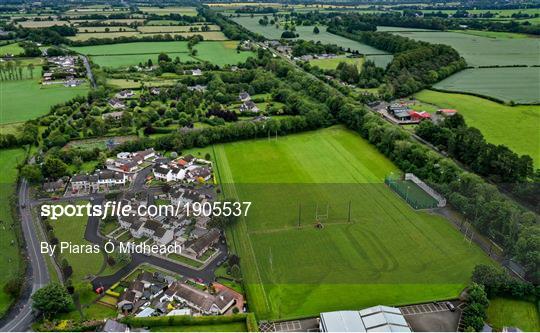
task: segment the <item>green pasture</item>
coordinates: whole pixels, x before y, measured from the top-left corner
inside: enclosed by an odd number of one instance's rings
[[[229,244],[240,257],[250,308],[256,312],[258,319],[274,319],[316,315],[322,311],[354,309],[380,304],[395,305],[444,299],[456,297],[467,282],[475,264],[490,262],[480,249],[464,242],[460,233],[441,217],[411,209],[402,199],[383,184],[384,177],[398,169],[359,135],[338,126],[312,132],[275,138],[266,138],[213,146],[218,176],[223,187],[224,196],[252,202],[248,216],[240,220],[228,233]],[[315,228],[317,215],[324,228]]]
[[[195,47],[197,54],[195,58],[205,61],[207,61],[220,66],[231,64],[236,64],[240,62],[244,62],[248,57],[256,55],[250,51],[243,51],[237,52],[236,48],[239,42],[235,41],[210,42],[206,42],[198,43]]]
[[[99,45],[76,47],[69,47],[76,52],[87,55],[122,55],[145,54],[158,54],[162,52],[169,53],[177,53],[188,52],[187,41],[167,41],[163,42],[141,42],[123,43],[104,45]]]
[[[516,327],[526,332],[536,332],[540,331],[540,317],[539,310],[534,303],[521,300],[517,300],[505,298],[496,298],[491,300],[487,312],[488,317],[486,321],[497,331],[502,331],[503,327]]]
[[[540,51],[540,39],[536,38],[521,38],[517,39],[499,38],[491,38],[455,32],[444,32],[436,31],[432,32],[420,31],[397,32],[399,35],[436,44],[444,44],[449,45],[456,49],[465,59],[469,65],[473,66],[502,65],[506,66],[517,65],[538,65],[538,54]]]
[[[527,104],[540,103],[540,67],[517,67],[513,68],[481,68],[467,69],[455,74],[444,80],[435,84],[433,88],[456,92],[466,92],[494,98],[507,102],[512,102],[522,104]]]
[[[155,65],[159,64],[158,63],[158,58],[159,54],[153,53],[155,54],[136,54],[116,55],[94,56],[90,57],[93,62],[98,65],[102,67],[121,67],[134,66],[140,63],[146,64],[150,58]],[[179,57],[182,62],[187,62],[198,61],[193,58],[187,53],[166,53],[173,59]]]
[[[15,185],[18,171],[17,166],[24,162],[25,154],[24,149],[18,148],[6,149],[0,150],[0,182],[1,186],[0,203],[0,250],[3,254],[0,257],[0,269],[2,273],[0,276],[0,318],[4,315],[13,300],[10,295],[5,292],[3,287],[11,279],[16,277],[19,273],[21,258],[15,231],[15,222],[11,214],[12,206],[11,198],[17,199],[15,193]]]
[[[312,33],[314,26],[296,26],[296,30],[295,32],[299,34],[299,39],[317,41],[327,44],[335,44],[346,49],[355,50],[365,54],[384,54],[385,52],[374,48],[365,44],[345,38],[341,36],[335,35],[327,32],[325,26],[319,26],[320,32],[319,34]],[[240,16],[242,17],[233,17],[232,20],[250,30],[254,32],[262,35],[270,39],[279,39],[284,30],[281,26],[278,28],[274,25],[263,26],[258,23],[259,17]]]
[[[150,331],[153,332],[246,332],[247,330],[246,324],[243,322],[234,322],[230,323],[211,325],[195,325],[187,326],[189,325],[175,326],[163,326],[151,327]]]
[[[501,104],[485,99],[473,96],[462,94],[443,93],[429,90],[424,90],[414,96],[418,100],[439,106],[441,108],[448,108],[455,109],[464,116],[468,125],[479,129],[483,134],[488,142],[495,144],[504,144],[518,154],[529,154],[533,159],[537,167],[540,162],[540,147],[538,143],[540,142],[540,106],[536,105],[532,105],[510,106]]]
[[[359,70],[360,70],[364,61],[364,58],[356,58],[338,57],[334,57],[336,58],[322,59],[314,59],[309,61],[309,63],[313,66],[317,66],[321,68],[322,69],[336,69],[339,64],[339,63],[343,62],[356,65]]]
[[[11,43],[13,44],[9,44],[1,46],[0,47],[0,56],[9,55],[19,55],[23,53],[24,51],[25,50],[21,47],[20,47],[18,43]]]
[[[0,83],[0,123],[7,123],[20,122],[36,118],[49,112],[51,106],[68,100],[76,96],[85,95],[89,90],[88,83],[77,87],[66,87],[60,84],[59,85],[41,86],[37,80],[25,79],[26,80],[4,81]],[[35,71],[34,78],[38,77],[35,73],[40,71]]]
[[[168,6],[163,8],[159,7],[139,7],[139,8],[143,13],[160,15],[177,14],[188,16],[197,16],[197,12],[196,7],[192,7],[174,6],[170,7]]]

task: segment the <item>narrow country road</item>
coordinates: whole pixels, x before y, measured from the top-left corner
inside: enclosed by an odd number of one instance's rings
[[[13,311],[18,311],[4,326],[0,328],[1,332],[14,331],[25,331],[29,329],[34,319],[30,297],[35,292],[49,282],[50,278],[46,262],[40,251],[40,241],[37,236],[32,217],[28,189],[28,185],[26,179],[21,180],[18,193],[19,209],[21,220],[21,225],[26,245],[27,253],[30,264],[29,270],[31,271],[31,281],[27,281],[27,286],[32,286],[31,293],[25,292],[24,291]]]
[[[93,88],[96,88],[97,86],[97,85],[93,76],[89,62],[87,57],[83,55],[80,55],[80,59],[82,60],[87,72],[87,76]]]

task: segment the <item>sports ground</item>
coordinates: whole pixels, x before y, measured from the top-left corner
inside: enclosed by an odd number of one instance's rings
[[[239,254],[250,306],[259,319],[289,318],[316,315],[320,312],[342,309],[355,309],[378,304],[395,305],[456,297],[467,282],[474,266],[479,263],[489,263],[489,259],[476,247],[465,242],[462,235],[441,217],[411,209],[402,199],[383,184],[384,176],[397,171],[394,165],[354,132],[338,126],[317,131],[277,138],[246,141],[213,146],[218,176],[222,184],[225,197],[252,201],[252,207],[247,217],[240,220],[229,232],[229,246]],[[316,211],[323,228],[316,228]]]

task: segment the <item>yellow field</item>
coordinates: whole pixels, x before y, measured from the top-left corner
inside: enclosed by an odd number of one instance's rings
[[[56,20],[52,21],[24,21],[19,23],[20,26],[26,28],[40,28],[49,27],[57,25],[58,26],[64,25],[71,26],[70,22],[66,21],[59,21]]]

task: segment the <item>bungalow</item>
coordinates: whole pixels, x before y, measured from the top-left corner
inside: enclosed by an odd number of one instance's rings
[[[132,155],[135,157],[135,156],[139,156],[143,158],[143,160],[147,160],[148,159],[156,156],[155,151],[153,148],[150,148],[145,150],[136,152]]]
[[[187,251],[192,254],[196,256],[197,258],[201,256],[212,246],[219,241],[220,237],[220,233],[217,229],[213,229],[204,235],[195,240],[188,248]]]
[[[123,111],[118,111],[116,112],[112,112],[106,113],[102,115],[102,119],[107,120],[114,120],[116,121],[121,119],[123,115]]]
[[[193,182],[201,180],[206,181],[210,180],[212,178],[212,174],[209,168],[204,166],[202,166],[190,170],[189,173],[189,181]]]
[[[207,90],[207,86],[205,85],[200,85],[198,84],[194,86],[189,86],[187,87],[189,91],[193,91],[204,92]]]
[[[188,306],[204,314],[213,315],[220,315],[224,313],[235,304],[235,299],[233,294],[227,290],[221,290],[218,294],[214,295],[206,292],[182,282],[176,281],[168,288],[161,300],[162,301],[166,300],[171,301],[175,300],[184,303]]]
[[[115,95],[116,98],[121,99],[126,99],[131,98],[135,96],[135,93],[133,91],[129,90],[123,90],[119,92]]]
[[[251,96],[247,92],[243,91],[244,92],[240,92],[239,96],[239,100],[243,102],[245,102],[251,100]]]
[[[201,69],[198,68],[191,71],[191,73],[192,76],[200,76],[204,74],[202,72]]]
[[[113,98],[108,101],[109,106],[110,106],[114,109],[122,109],[126,108],[126,105],[119,100],[120,99]]]
[[[160,93],[160,89],[155,87],[153,87],[150,89],[150,93],[153,95],[159,95]]]
[[[240,112],[251,112],[256,113],[260,111],[256,104],[251,100],[249,100],[240,105]]]

